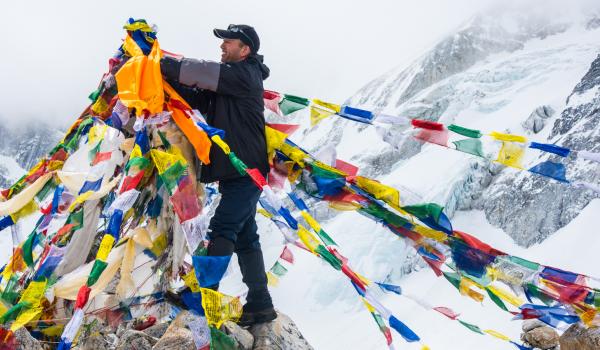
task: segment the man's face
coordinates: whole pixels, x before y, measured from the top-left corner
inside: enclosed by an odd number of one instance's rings
[[[223,39],[223,42],[220,46],[222,52],[221,59],[221,63],[238,62],[244,59],[248,56],[250,50],[248,46],[244,44],[241,40],[237,39]]]

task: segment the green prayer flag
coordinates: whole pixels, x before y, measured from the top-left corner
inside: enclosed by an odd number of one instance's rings
[[[454,141],[453,143],[458,151],[475,155],[480,157],[484,157],[481,140],[477,139],[465,139],[463,140]]]
[[[23,244],[22,248],[23,254],[23,259],[27,265],[28,266],[32,266],[33,264],[33,257],[32,253],[33,247],[33,243],[37,235],[36,231],[34,230]]]
[[[312,167],[311,174],[316,177],[333,179],[338,178],[343,178],[343,176],[337,173],[327,169],[320,167],[316,164],[312,162],[311,167]]]
[[[50,192],[54,190],[57,185],[57,184],[53,177],[43,186],[43,188],[36,194],[36,198],[37,198],[39,202],[42,202],[47,196]]]
[[[279,104],[280,109],[283,115],[287,115],[302,109],[306,108],[311,102],[307,99],[302,97],[290,95],[285,94]]]
[[[327,246],[332,245],[337,245],[335,241],[322,229],[316,234],[320,237],[320,238]]]
[[[143,156],[141,157],[136,157],[129,159],[125,167],[125,171],[128,172],[130,168],[130,167],[134,166],[141,170],[145,169],[149,164],[150,166],[150,160]]]
[[[277,276],[281,277],[287,273],[288,271],[283,265],[278,262],[280,261],[276,261],[272,268],[270,269],[270,273],[271,272]]]
[[[461,277],[459,274],[455,273],[443,272],[444,277],[452,284],[455,288],[460,289],[460,283]]]
[[[13,306],[8,310],[1,316],[0,317],[0,324],[5,324],[9,321],[15,320],[21,311],[27,308],[31,305],[31,304],[32,303],[24,301],[26,302],[20,302]]]
[[[10,277],[8,282],[2,293],[1,298],[6,301],[12,304],[16,301],[19,296],[19,293],[15,290],[18,285],[18,277],[13,273]]]
[[[406,206],[402,207],[403,210],[415,216],[420,219],[424,219],[429,217],[433,218],[436,223],[437,223],[441,214],[443,210],[443,207],[435,203],[428,203],[424,204]]]
[[[506,311],[508,311],[508,309],[502,300],[494,293],[488,288],[485,288],[486,291],[491,300],[499,307],[503,310]]]
[[[93,286],[97,281],[102,273],[105,269],[107,267],[108,263],[100,260],[95,260],[94,264],[91,271],[87,281],[86,284],[89,287]]]
[[[230,337],[224,333],[214,327],[210,327],[211,335],[210,350],[237,350],[238,348],[236,342]]]
[[[247,167],[243,162],[243,161],[238,158],[233,151],[229,153],[229,158],[232,164],[237,171],[242,175],[246,175],[246,171]]]
[[[321,244],[319,244],[315,250],[318,254],[334,268],[337,270],[341,270],[342,264],[342,262],[330,252]]]
[[[88,97],[92,102],[95,102],[97,100],[101,93],[104,86],[104,82],[102,82],[96,90],[91,93]]]
[[[360,208],[359,211],[363,212],[384,222],[391,225],[398,227],[409,227],[413,225],[409,221],[377,204],[371,203],[368,207],[364,208]]]
[[[464,136],[472,138],[479,138],[483,135],[482,134],[479,130],[470,129],[453,124],[452,124],[447,127],[448,129],[449,130]]]
[[[179,160],[168,168],[160,175],[170,194],[172,194],[177,186],[179,179],[184,175],[186,168]]]
[[[96,146],[89,150],[88,154],[88,158],[90,162],[93,161],[96,156],[97,153],[99,153],[101,146],[103,140],[100,140],[100,142],[98,142]]]
[[[164,133],[159,130],[157,130],[159,136],[164,147],[168,149],[169,147],[170,149],[171,145],[167,138],[166,137]]]
[[[503,257],[514,263],[531,270],[536,271],[538,270],[540,265],[534,262],[529,261],[515,256],[505,256],[507,257]]]
[[[470,330],[476,333],[482,334],[482,335],[484,334],[478,326],[471,324],[468,323],[461,320],[458,320],[461,324]]]
[[[72,224],[74,225],[72,229],[70,230],[74,231],[80,229],[83,225],[83,205],[79,210],[70,214],[65,223],[65,225]]]
[[[524,287],[529,294],[534,297],[540,300],[545,304],[549,306],[550,305],[554,304],[555,300],[548,296],[545,292],[535,285],[531,283],[529,283]]]

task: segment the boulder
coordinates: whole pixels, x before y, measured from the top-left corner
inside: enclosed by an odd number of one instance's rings
[[[254,338],[250,332],[239,326],[236,323],[228,321],[229,322],[225,322],[221,328],[221,330],[236,341],[240,350],[253,350]]]
[[[563,333],[559,340],[561,350],[596,350],[600,349],[600,327],[593,327],[587,328],[580,324],[573,324]]]
[[[156,343],[157,343],[158,339],[144,333],[145,332],[130,329],[125,331],[119,340],[116,350],[151,350]]]
[[[553,349],[559,344],[559,336],[557,332],[553,329],[546,326],[536,327],[531,330],[526,332],[521,335],[521,339],[532,347],[542,349],[542,350]]]
[[[19,350],[43,350],[43,348],[39,341],[31,336],[27,329],[22,327],[14,333],[17,346],[16,349]]]
[[[254,337],[253,350],[313,350],[312,346],[308,343],[292,320],[287,316],[279,312],[278,313],[278,318],[270,323],[265,323],[252,326],[249,330]]]
[[[537,319],[527,319],[529,320],[524,320],[522,324],[522,328],[523,332],[528,332],[536,328],[542,327],[546,326],[546,324]]]

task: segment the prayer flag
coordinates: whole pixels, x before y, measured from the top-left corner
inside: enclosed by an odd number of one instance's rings
[[[315,126],[316,125],[321,121],[333,115],[335,113],[334,112],[312,105],[310,107],[310,115],[311,127]]]
[[[470,129],[453,124],[452,124],[448,126],[448,130],[452,131],[458,134],[471,138],[479,138],[483,135],[482,134],[479,130]]]
[[[538,149],[542,151],[558,155],[562,157],[566,157],[570,154],[570,149],[550,144],[544,144],[535,142],[531,142],[529,147],[534,149]]]
[[[290,95],[285,94],[283,98],[279,103],[279,107],[283,115],[288,115],[299,110],[306,108],[311,102],[307,99],[302,97]]]
[[[232,256],[192,256],[192,260],[195,272],[199,285],[204,288],[208,287],[212,287],[218,284],[226,271]]]
[[[482,147],[482,142],[478,139],[465,139],[463,140],[454,141],[453,143],[458,151],[471,154],[477,156],[481,157],[485,157]]]
[[[529,169],[530,172],[538,174],[544,176],[552,178],[558,181],[567,183],[569,182],[566,178],[566,170],[564,164],[557,163],[550,161],[545,161]]]
[[[514,167],[514,168],[523,169],[522,162],[523,156],[524,158],[525,149],[523,146],[515,142],[503,141],[502,146],[497,157],[496,161],[507,166]]]
[[[281,115],[281,111],[279,107],[279,104],[281,100],[281,95],[277,92],[268,90],[264,90],[263,94],[263,98],[264,102],[266,108],[279,115]]]

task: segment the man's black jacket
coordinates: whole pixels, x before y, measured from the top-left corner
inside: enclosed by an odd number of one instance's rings
[[[185,58],[181,59],[166,57],[161,60],[161,69],[163,76],[190,105],[193,109],[198,109],[205,117],[209,125],[225,131],[225,140],[236,155],[250,168],[258,168],[265,177],[269,169],[265,133],[263,82],[269,75],[269,68],[262,63],[262,56],[253,55],[237,63],[223,63]],[[213,145],[210,151],[210,164],[201,166],[201,181],[205,183],[236,178],[241,176],[220,148]]]

